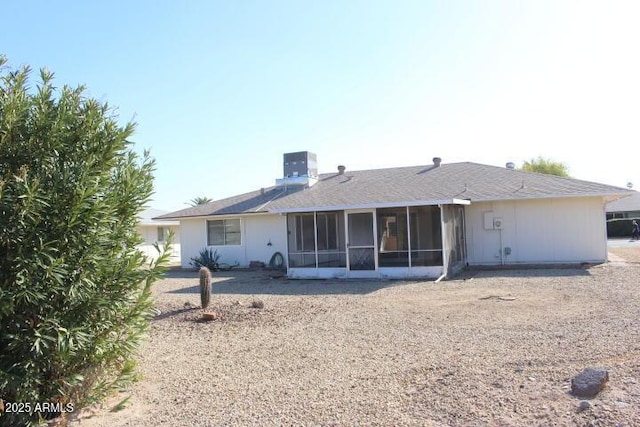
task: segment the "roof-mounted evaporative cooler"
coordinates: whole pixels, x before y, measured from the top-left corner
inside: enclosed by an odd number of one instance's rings
[[[316,154],[306,151],[301,152],[285,153],[283,156],[283,168],[284,178],[276,180],[276,186],[297,186],[301,185],[310,187],[317,182],[318,172],[317,159]]]

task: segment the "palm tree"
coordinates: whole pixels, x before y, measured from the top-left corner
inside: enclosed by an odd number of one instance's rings
[[[196,197],[188,202],[189,205],[191,206],[195,206],[204,205],[209,203],[213,201],[211,198],[205,197]]]

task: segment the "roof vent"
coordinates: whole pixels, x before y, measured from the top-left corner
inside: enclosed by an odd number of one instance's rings
[[[507,162],[506,164],[506,168],[511,170],[515,169],[515,163],[513,162]]]
[[[439,167],[441,165],[442,159],[439,157],[435,157],[432,159],[434,167]]]
[[[344,175],[346,168],[344,165],[340,165],[336,168],[338,169],[338,174],[340,175]]]

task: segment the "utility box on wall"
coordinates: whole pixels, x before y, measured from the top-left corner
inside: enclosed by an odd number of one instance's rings
[[[504,222],[503,218],[499,217],[494,217],[494,213],[492,211],[484,212],[483,216],[484,230],[501,230],[504,226]]]
[[[484,221],[484,229],[486,230],[490,230],[494,229],[494,216],[492,211],[487,211],[489,212],[484,212],[483,217]]]
[[[493,222],[493,228],[499,230],[503,228],[503,219],[501,218],[494,217]]]

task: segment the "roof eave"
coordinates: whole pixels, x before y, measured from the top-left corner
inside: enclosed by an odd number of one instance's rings
[[[162,219],[174,219],[178,221],[184,219],[210,218],[215,217],[229,217],[234,216],[232,217],[243,216],[251,216],[269,214],[273,212],[263,211],[257,212],[249,212],[227,213],[212,213],[196,215],[173,216],[169,217],[163,216]]]
[[[150,220],[152,221],[146,220],[148,221],[139,221],[138,224],[140,226],[175,226],[179,225],[179,221],[159,220]]]
[[[601,197],[604,198],[612,197],[619,198],[629,194],[628,193],[605,192],[601,193],[584,193],[580,194],[554,195],[535,195],[520,197],[507,196],[503,197],[474,198],[471,199],[473,203],[483,202],[502,201],[532,200],[550,199],[567,198]]]
[[[472,203],[469,200],[452,198],[454,199],[427,200],[392,202],[384,202],[344,205],[320,206],[298,207],[294,208],[274,209],[270,211],[271,213],[282,214],[287,213],[310,212],[365,209],[386,208],[401,207],[428,206],[449,204],[464,205],[468,205]]]

